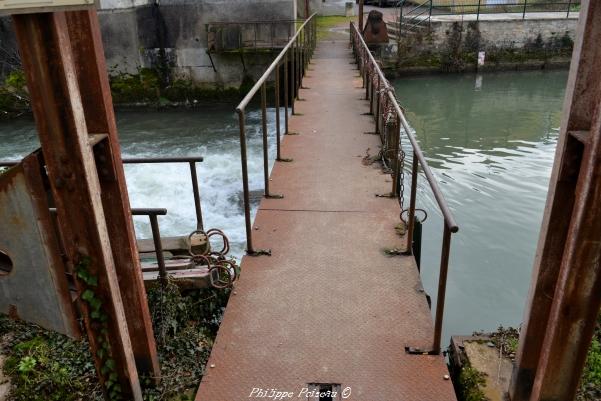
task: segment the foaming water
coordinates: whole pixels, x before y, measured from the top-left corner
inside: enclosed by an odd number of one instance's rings
[[[421,146],[460,227],[460,231],[453,238],[446,299],[444,330],[446,335],[467,334],[477,330],[493,330],[499,325],[520,325],[523,314],[557,140],[567,71],[543,72],[526,72],[487,74],[478,79],[475,75],[432,76],[399,79],[394,84]],[[423,238],[422,275],[425,287],[435,305],[441,249],[442,218],[423,175],[419,183],[418,202],[430,215],[424,226]],[[405,168],[408,177],[411,168],[408,162]]]
[[[117,111],[117,120],[123,156],[150,157],[173,156],[204,156],[204,162],[197,164],[205,228],[221,228],[230,238],[232,255],[239,257],[243,254],[245,241],[238,120],[233,105],[219,104],[200,107],[194,110],[144,111]],[[161,234],[167,236],[188,234],[196,228],[196,222],[189,166],[185,164],[153,164],[125,165],[125,170],[131,207],[159,207],[168,209],[168,215],[159,217]],[[29,117],[0,123],[0,159],[14,159],[22,157],[39,146],[33,122]],[[260,192],[263,187],[262,137],[259,110],[247,113],[247,134],[249,181],[250,190]],[[268,109],[268,119],[270,170],[275,156],[275,109]],[[141,238],[151,238],[151,232],[147,217],[138,215],[134,219],[136,235]],[[257,206],[255,202],[252,209],[253,217]]]

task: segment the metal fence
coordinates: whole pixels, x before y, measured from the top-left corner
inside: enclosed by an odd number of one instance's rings
[[[236,108],[239,120],[243,189],[245,224],[247,243],[246,253],[252,256],[270,252],[253,249],[250,209],[250,203],[246,141],[245,110],[256,94],[260,91],[261,103],[261,114],[263,147],[264,195],[268,198],[279,198],[283,196],[271,194],[269,186],[269,172],[267,118],[267,87],[269,78],[274,76],[274,95],[276,115],[276,129],[277,153],[276,160],[281,161],[287,160],[281,158],[280,147],[281,132],[280,125],[280,105],[281,91],[280,74],[283,73],[285,134],[288,134],[288,111],[289,107],[294,115],[294,105],[306,71],[316,45],[316,13],[303,22],[303,23],[261,77]]]
[[[281,49],[289,42],[297,27],[301,25],[303,20],[290,20],[249,21],[243,22],[213,22],[205,25],[207,34],[207,48],[210,53],[215,53],[233,51],[247,51],[273,49]]]
[[[562,1],[552,0],[428,0],[424,1],[402,0],[398,3],[399,9],[399,21],[402,29],[410,30],[430,22],[432,16],[475,14],[477,22],[482,14],[519,14],[523,20],[528,14],[546,12],[556,12],[567,18],[578,15],[581,0],[566,0]]]
[[[420,167],[436,200],[444,221],[438,292],[433,343],[431,353],[440,354],[442,326],[450,250],[451,235],[457,232],[459,228],[435,179],[419,145],[394,94],[394,90],[386,78],[355,25],[351,21],[350,28],[350,38],[353,52],[363,79],[363,85],[365,89],[365,97],[370,103],[370,112],[375,116],[376,134],[380,135],[383,150],[382,155],[385,161],[392,171],[392,186],[390,196],[398,198],[401,209],[401,219],[406,214],[407,234],[407,254],[412,254],[417,209],[416,205],[417,185]],[[404,174],[402,166],[404,159],[404,153],[401,144],[402,135],[408,138],[413,152],[411,175],[411,187],[409,209],[404,209]]]

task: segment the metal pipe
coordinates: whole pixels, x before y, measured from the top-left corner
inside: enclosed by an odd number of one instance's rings
[[[263,156],[264,183],[264,191],[265,197],[270,197],[269,188],[269,176],[268,145],[267,119],[266,110],[266,84],[264,83],[261,89],[261,104],[262,134]]]
[[[238,109],[237,112],[239,116],[240,141],[241,159],[244,204],[245,224],[247,243],[247,247],[246,251],[249,253],[253,253],[254,251],[252,243],[252,233],[251,224],[248,177],[247,156],[246,136],[245,129],[245,115],[243,110]]]
[[[153,239],[157,261],[159,272],[159,280],[162,286],[165,286],[167,283],[167,272],[165,264],[160,233],[157,216],[157,214],[151,214],[149,215],[152,232]]]
[[[413,239],[415,226],[416,195],[417,189],[418,171],[419,167],[418,160],[413,152],[412,169],[412,177],[410,197],[409,211],[408,215],[407,244],[407,251],[412,252]]]
[[[285,112],[284,116],[285,120],[285,134],[288,135],[289,133],[289,118],[288,114],[289,100],[289,78],[288,73],[289,75],[288,62],[288,53],[286,53],[284,59],[284,104]]]
[[[183,156],[179,157],[139,157],[123,158],[122,160],[124,164],[138,164],[161,163],[182,163],[199,162],[203,162],[203,157],[187,156]]]
[[[434,334],[433,347],[433,351],[437,354],[439,354],[441,350],[441,338],[444,309],[449,258],[451,237],[451,231],[445,222],[443,233],[442,248],[439,280],[436,310]]]
[[[167,209],[163,208],[132,208],[131,210],[131,214],[134,215],[143,215],[147,216],[152,215],[166,215],[167,213]],[[52,212],[56,210],[57,209],[51,208],[50,211]]]
[[[376,134],[380,134],[380,112],[381,92],[380,88],[381,86],[381,79],[379,75],[378,76],[378,83],[376,101],[377,101],[376,106],[376,111],[375,130]]]
[[[526,10],[527,6],[527,0],[524,0],[524,5],[522,19],[525,19]]]
[[[393,173],[392,186],[391,193],[396,196],[398,195],[400,190],[399,186],[400,168],[401,168],[399,160],[400,136],[400,121],[397,115],[392,127],[394,135],[394,139],[393,148],[394,152],[393,165]],[[388,138],[388,133],[386,133],[386,134]]]
[[[281,162],[281,141],[280,134],[281,136],[280,127],[280,72],[279,74],[280,69],[279,66],[275,70],[275,91],[274,96],[275,94],[276,128],[276,160]]]
[[[203,221],[201,205],[199,186],[198,181],[196,167],[196,162],[191,161],[189,164],[191,176],[195,210],[197,223],[197,230],[203,230]]]
[[[292,69],[290,79],[291,77],[291,112],[293,116],[295,113],[295,109],[296,89],[295,85],[296,75],[296,57],[295,46],[294,42],[292,42],[293,44],[291,48],[291,65]]]

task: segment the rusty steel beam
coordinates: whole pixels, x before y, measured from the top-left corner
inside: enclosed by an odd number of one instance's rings
[[[108,139],[97,149],[97,160],[105,218],[121,294],[124,303],[127,323],[137,367],[140,374],[160,377],[160,372],[155,341],[137,249],[136,241],[122,161],[105,59],[98,18],[96,10],[66,12],[66,18],[86,123],[89,132],[108,134]]]
[[[98,376],[107,398],[116,399],[142,400],[141,390],[130,339],[111,247],[110,235],[101,198],[101,187],[90,143],[77,77],[78,73],[73,55],[66,15],[60,12],[22,15],[13,16],[19,49],[31,98],[31,104],[50,182],[53,199],[57,210],[58,224],[64,244],[66,264],[78,279],[75,280],[79,296],[78,300]]]
[[[509,392],[512,401],[572,400],[575,395],[601,302],[601,270],[599,263],[601,252],[601,208],[601,130],[599,117],[601,94],[601,48],[598,44],[601,39],[601,2],[583,0],[564,106],[564,113],[534,267],[528,303],[520,336],[520,343]],[[569,135],[571,132],[589,132],[584,142],[582,136]]]

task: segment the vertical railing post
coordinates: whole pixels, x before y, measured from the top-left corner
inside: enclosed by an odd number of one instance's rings
[[[270,197],[269,184],[269,173],[268,150],[268,138],[267,125],[266,102],[266,83],[261,84],[261,109],[262,131],[263,162],[264,180],[264,193],[265,197]]]
[[[280,81],[280,65],[278,64],[275,69],[275,101],[276,123],[276,160],[281,162],[281,152],[280,148],[281,144],[281,140],[280,135],[281,135],[280,124]]]
[[[190,160],[189,164],[191,176],[195,210],[197,223],[197,230],[203,230],[203,220],[201,207],[200,194],[197,175],[196,166],[196,162]]]
[[[569,18],[570,10],[572,2],[572,0],[569,0],[567,6],[567,11],[566,18]]]
[[[413,251],[413,240],[415,225],[416,197],[417,190],[417,186],[419,163],[418,159],[414,151],[413,153],[412,160],[411,187],[409,209],[407,220],[407,248],[406,252],[410,255]]]
[[[381,92],[381,88],[382,84],[380,75],[378,73],[378,82],[376,96],[375,127],[375,132],[376,134],[380,134],[380,112]]]
[[[481,0],[478,0],[477,13],[477,21],[479,21],[479,18],[481,6]]]
[[[295,40],[295,46],[297,54],[296,61],[297,65],[296,66],[296,77],[295,82],[296,90],[295,92],[297,101],[300,97],[300,93],[299,95],[300,90],[301,70],[301,53],[299,37],[298,35]]]
[[[245,115],[243,110],[237,109],[239,116],[240,143],[241,155],[242,178],[243,184],[244,212],[245,216],[245,227],[247,243],[246,253],[253,254],[254,252],[252,241],[252,235],[250,211],[249,188],[248,177],[247,154],[246,136],[245,127]]]
[[[451,237],[451,232],[445,220],[444,224],[441,259],[438,291],[436,307],[435,324],[433,346],[434,353],[439,354],[441,350],[441,344],[442,326],[443,320],[446,289]]]
[[[527,1],[529,0],[524,0],[524,5],[522,19],[525,19],[527,5]]]
[[[285,112],[284,116],[285,120],[285,135],[289,135],[289,119],[288,115],[289,97],[289,78],[288,73],[289,75],[288,62],[288,55],[289,51],[286,51],[284,58],[284,104]]]
[[[400,116],[396,116],[396,118],[393,124],[391,124],[391,128],[393,131],[393,147],[394,157],[391,159],[392,161],[393,174],[391,194],[392,196],[396,196],[399,192],[399,183],[400,169],[401,167],[399,162],[400,138]],[[388,136],[388,133],[385,134]]]
[[[291,62],[290,64],[292,69],[290,74],[291,84],[290,86],[291,90],[291,97],[290,95],[291,103],[291,112],[293,116],[295,113],[295,101],[296,95],[295,80],[296,74],[295,70],[296,66],[295,55],[295,43],[293,40],[289,51],[290,51],[291,55]]]
[[[150,213],[149,216],[155,250],[159,272],[159,279],[160,283],[163,287],[167,285],[167,274],[164,257],[162,246],[161,237],[159,228],[157,215],[154,213]]]

